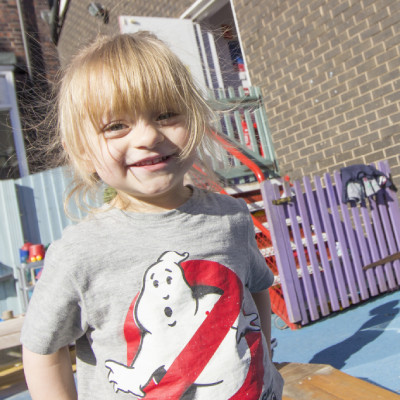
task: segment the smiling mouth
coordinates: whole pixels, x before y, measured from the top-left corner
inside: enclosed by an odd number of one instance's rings
[[[133,164],[134,167],[138,167],[145,166],[154,165],[165,161],[170,157],[168,156],[163,156],[161,157],[160,157],[144,160]]]

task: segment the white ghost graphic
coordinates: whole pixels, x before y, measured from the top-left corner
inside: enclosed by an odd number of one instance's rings
[[[188,258],[188,253],[181,254],[170,251],[161,255],[156,263],[147,270],[144,276],[143,285],[134,310],[135,321],[142,331],[142,338],[140,347],[130,367],[111,360],[106,361],[105,365],[109,370],[109,381],[114,384],[114,390],[129,393],[141,398],[145,396],[143,390],[152,378],[157,384],[184,348],[207,317],[223,293],[216,288],[202,288],[196,292],[195,288],[191,288],[186,279],[180,263]],[[260,331],[259,327],[253,324],[258,318],[257,314],[245,315],[241,313],[240,326],[238,326],[239,316],[223,341],[195,382],[189,397],[194,400],[225,400],[235,394],[242,384],[247,374],[248,364],[242,361],[243,354],[249,351],[246,340],[241,340],[247,330]],[[229,371],[237,371],[237,377],[230,375],[228,380],[224,375],[227,361],[230,366]]]

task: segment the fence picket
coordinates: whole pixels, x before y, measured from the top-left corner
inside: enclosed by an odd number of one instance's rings
[[[303,317],[306,313],[303,301],[299,301],[300,291],[299,285],[295,285],[297,276],[294,272],[296,268],[290,243],[290,239],[286,225],[284,211],[280,206],[273,206],[272,201],[280,198],[278,189],[269,181],[264,181],[261,185],[261,190],[264,201],[264,205],[270,229],[272,242],[275,250],[275,257],[277,261],[277,266],[281,281],[283,294],[287,308],[288,316],[291,322],[297,322],[302,321]]]
[[[367,240],[369,247],[371,251],[371,255],[372,263],[380,259],[380,255],[373,228],[373,223],[372,219],[369,214],[366,199],[361,204],[361,213],[363,218],[364,224],[367,234]],[[379,290],[381,293],[387,291],[387,286],[382,266],[377,266],[374,270],[377,280]],[[371,206],[375,204],[370,202]]]
[[[336,237],[334,232],[332,228],[332,218],[330,213],[329,213],[325,196],[325,192],[322,186],[321,178],[318,176],[314,176],[314,182],[315,186],[318,197],[319,203],[318,203],[327,238],[327,241],[331,258],[331,262],[333,274],[335,278],[335,282],[337,290],[338,290],[341,304],[344,308],[349,306],[349,302],[345,285],[344,278],[338,255],[337,256],[336,241]]]
[[[349,248],[351,256],[351,261],[354,265],[354,269],[360,295],[362,300],[365,300],[369,298],[369,295],[366,283],[365,275],[362,269],[361,260],[359,249],[356,240],[355,231],[351,222],[349,210],[347,205],[341,202],[340,203],[340,207],[345,227],[345,230],[349,244]],[[337,170],[334,173],[334,178],[337,195],[339,200],[342,192],[342,183],[340,178],[340,174]]]
[[[327,302],[327,296],[323,282],[320,269],[315,246],[312,236],[311,225],[306,204],[299,181],[295,181],[293,185],[300,216],[302,223],[302,227],[306,243],[307,252],[308,252],[315,289],[317,296],[314,301],[319,303],[321,314],[325,316],[329,314],[329,310]]]
[[[312,320],[315,320],[319,318],[318,311],[315,302],[315,296],[311,280],[308,269],[307,262],[304,250],[300,229],[299,223],[297,218],[297,214],[295,208],[295,203],[292,202],[288,204],[287,208],[290,221],[291,230],[296,248],[297,257],[298,259],[301,272],[302,281],[304,288],[305,294],[307,301],[308,307]],[[291,195],[290,190],[289,184],[286,182],[284,185],[285,191],[284,195],[288,197]],[[306,323],[307,319],[303,321]]]
[[[380,231],[379,240],[381,243],[381,248],[385,248],[387,255],[395,253],[397,250],[393,234],[390,223],[386,203],[386,197],[382,190],[377,195],[378,213],[379,211],[381,225],[380,226]],[[384,267],[384,271],[385,270],[389,288],[393,291],[397,286],[393,268],[391,263],[387,263]]]
[[[339,205],[337,200],[338,198],[335,193],[331,178],[329,174],[325,174],[324,177],[328,199],[331,211],[337,238],[337,241],[341,254],[340,253],[341,261],[338,256],[338,262],[342,264],[347,283],[348,289],[351,299],[354,304],[360,302],[356,285],[353,271],[349,256],[347,242],[344,234],[343,227],[343,223],[340,217],[339,212]]]
[[[390,222],[391,230],[393,234],[394,243],[391,247],[391,253],[394,253],[400,251],[400,212],[399,203],[395,191],[390,188],[386,188],[385,193],[384,191],[388,211],[388,215]],[[378,167],[386,176],[390,176],[390,171],[389,166],[387,161],[382,161],[378,163]],[[393,266],[397,280],[397,284],[400,285],[400,260],[396,260],[393,262]]]
[[[323,236],[323,232],[319,217],[318,210],[314,197],[314,193],[313,193],[310,180],[306,176],[303,179],[310,211],[311,215],[311,220],[314,227],[315,232],[317,239],[317,244],[323,270],[324,281],[327,287],[330,303],[332,310],[336,311],[340,309],[339,303],[336,292],[335,284],[331,270],[325,243]]]

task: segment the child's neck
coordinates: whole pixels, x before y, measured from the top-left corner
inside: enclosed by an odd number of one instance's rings
[[[160,196],[159,197],[155,196],[148,199],[135,197],[125,193],[119,193],[111,203],[112,206],[121,209],[125,211],[143,213],[158,213],[178,208],[186,202],[192,195],[192,189],[186,185],[183,190],[166,195]]]

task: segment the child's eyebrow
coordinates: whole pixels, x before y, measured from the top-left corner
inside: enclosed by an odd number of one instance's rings
[[[153,279],[154,275],[154,273],[152,273],[150,277],[150,279]]]
[[[166,272],[171,272],[172,274],[172,270],[169,269],[165,269]]]

